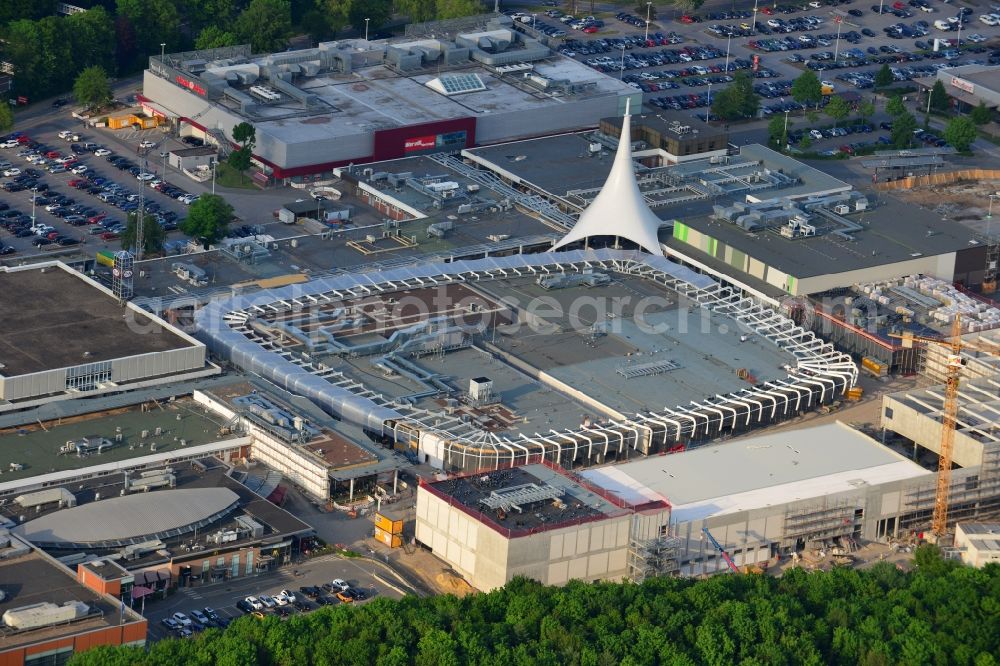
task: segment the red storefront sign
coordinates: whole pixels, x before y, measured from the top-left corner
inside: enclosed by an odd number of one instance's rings
[[[206,91],[204,88],[193,81],[189,80],[182,76],[177,75],[174,80],[180,85],[194,92],[199,95],[204,96],[206,95]]]
[[[412,152],[422,150],[432,149],[436,147],[436,135],[430,135],[428,136],[416,137],[405,140],[404,145],[404,152]]]

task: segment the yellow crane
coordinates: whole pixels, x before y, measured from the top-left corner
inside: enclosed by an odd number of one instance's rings
[[[961,373],[963,351],[976,351],[993,354],[1000,350],[1000,345],[984,340],[980,342],[968,342],[962,340],[960,316],[956,315],[951,328],[950,335],[946,338],[915,335],[911,331],[889,336],[901,339],[903,348],[912,348],[914,342],[922,342],[942,346],[948,350],[941,435],[934,507],[931,531],[938,540],[947,535],[947,522],[955,430],[958,410],[958,392]]]

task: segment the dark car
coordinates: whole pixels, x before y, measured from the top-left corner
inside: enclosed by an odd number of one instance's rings
[[[68,100],[64,98],[56,98],[52,103],[52,108],[60,108],[68,104]]]
[[[236,604],[237,609],[245,613],[253,612],[254,608],[244,599],[240,599]]]
[[[848,10],[848,12],[851,16],[859,17],[863,17],[863,12],[859,10],[855,9]]]

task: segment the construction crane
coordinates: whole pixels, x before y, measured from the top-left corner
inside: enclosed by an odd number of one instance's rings
[[[707,537],[715,548],[721,555],[733,573],[739,574],[740,572],[738,568],[720,543],[716,540],[707,527],[703,527],[702,531]]]
[[[903,348],[912,348],[915,341],[938,345],[946,348],[948,352],[946,363],[946,377],[942,418],[942,430],[940,444],[934,509],[933,513],[931,531],[936,540],[944,538],[947,533],[947,523],[955,431],[958,409],[958,390],[963,363],[962,356],[963,351],[978,351],[993,355],[1000,351],[1000,345],[984,340],[980,343],[963,341],[961,335],[961,317],[957,314],[951,326],[950,335],[946,338],[915,335],[910,331],[899,334],[891,333],[890,337],[901,339]]]

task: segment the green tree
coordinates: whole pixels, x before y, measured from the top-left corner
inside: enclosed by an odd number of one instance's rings
[[[805,70],[800,76],[795,79],[792,85],[791,92],[793,99],[801,104],[817,106],[822,99],[822,88],[821,83],[815,73],[810,70]]]
[[[773,116],[768,125],[769,141],[782,150],[788,144],[787,130],[792,126],[788,121],[786,116]]]
[[[232,132],[233,139],[240,144],[242,149],[247,150],[252,150],[256,144],[256,132],[255,128],[252,124],[245,122],[241,122],[233,127]]]
[[[143,252],[145,256],[161,254],[166,235],[163,228],[152,215],[143,215]],[[138,222],[138,215],[133,212],[128,214],[125,230],[121,233],[121,245],[123,249],[133,249],[136,245]]]
[[[201,239],[206,247],[223,237],[233,216],[233,209],[222,196],[211,194],[203,194],[190,205],[187,216],[180,226],[182,231],[193,238]]]
[[[937,111],[943,112],[948,110],[950,104],[950,100],[945,89],[943,84],[940,80],[936,80],[934,86],[929,90],[930,100],[930,108]]]
[[[252,154],[249,148],[242,148],[237,150],[233,150],[229,155],[227,159],[228,165],[241,174],[241,183],[243,180],[244,172],[250,168],[252,163]]]
[[[115,72],[115,55],[116,45],[113,19],[102,6],[94,6],[87,11],[69,15],[63,19],[70,37],[72,50],[75,56],[72,63],[76,72],[91,66],[98,66],[110,74]]]
[[[833,120],[836,126],[850,114],[850,107],[842,97],[833,95],[823,111]]]
[[[436,18],[440,20],[463,17],[478,14],[483,12],[483,8],[480,0],[436,0],[435,7]]]
[[[886,112],[895,118],[907,113],[905,105],[900,95],[895,95],[890,98],[886,105]]]
[[[234,31],[241,42],[249,42],[255,52],[271,52],[284,50],[291,32],[291,9],[289,0],[251,0],[249,6],[239,16],[234,25]]]
[[[799,142],[799,148],[804,151],[808,151],[812,146],[813,140],[810,134],[807,132],[802,135],[802,136]]]
[[[975,124],[970,118],[964,116],[961,116],[950,119],[944,131],[944,139],[957,150],[961,152],[967,152],[977,137],[977,130]]]
[[[348,12],[349,24],[363,34],[365,27],[365,18],[369,19],[369,31],[373,32],[388,22],[392,14],[392,0],[353,0]],[[449,4],[462,4],[465,0],[444,0]],[[441,0],[438,1],[439,19],[441,16]]]
[[[431,20],[435,18],[437,14],[437,9],[436,0],[397,0],[396,4],[396,8],[399,13],[409,18],[411,22],[417,23]]]
[[[158,55],[161,51],[161,43],[167,45],[162,48],[168,52],[181,45],[181,17],[175,1],[171,0],[117,0],[117,15],[131,31],[134,36],[134,50],[127,65],[133,68],[144,67],[149,56]]]
[[[351,11],[354,4],[354,0],[321,0],[322,4],[322,10],[326,18],[331,31],[335,34],[347,26],[351,24]]]
[[[0,132],[8,132],[14,127],[14,118],[12,110],[6,101],[0,101]]]
[[[864,122],[875,114],[876,111],[875,106],[871,101],[863,101],[859,103],[857,110],[858,116],[862,122]]]
[[[106,72],[99,66],[92,66],[82,71],[77,78],[73,87],[74,95],[79,102],[84,104],[90,109],[96,109],[104,106],[114,99]]]
[[[759,108],[760,98],[753,90],[752,81],[747,73],[738,71],[731,84],[717,93],[713,98],[711,107],[714,114],[720,118],[728,121],[755,117]]]
[[[874,77],[874,86],[875,90],[885,88],[893,84],[895,80],[894,76],[888,64],[883,64]]]
[[[41,37],[38,22],[26,19],[20,19],[8,24],[3,32],[5,42],[3,46],[4,59],[12,64],[17,75],[14,79],[14,92],[31,98],[48,94],[51,90],[50,81],[52,75],[53,63],[45,59],[39,48]]]
[[[195,48],[200,50],[218,48],[237,45],[239,43],[235,34],[224,30],[216,25],[208,25],[199,33],[195,43]]]
[[[228,26],[237,13],[237,3],[233,0],[187,0],[183,5],[186,9],[186,13],[194,27],[202,31],[209,26]]]
[[[5,25],[11,22],[23,19],[32,20],[37,20],[52,13],[53,9],[53,2],[50,0],[7,0],[0,3],[0,25]]]
[[[973,108],[969,115],[970,119],[977,125],[984,125],[988,123],[992,120],[992,111],[981,101],[977,107]]]
[[[892,144],[894,148],[901,149],[910,147],[913,141],[914,136],[914,132],[917,128],[917,122],[913,115],[905,111],[900,115],[896,116],[893,120],[891,134]]]

